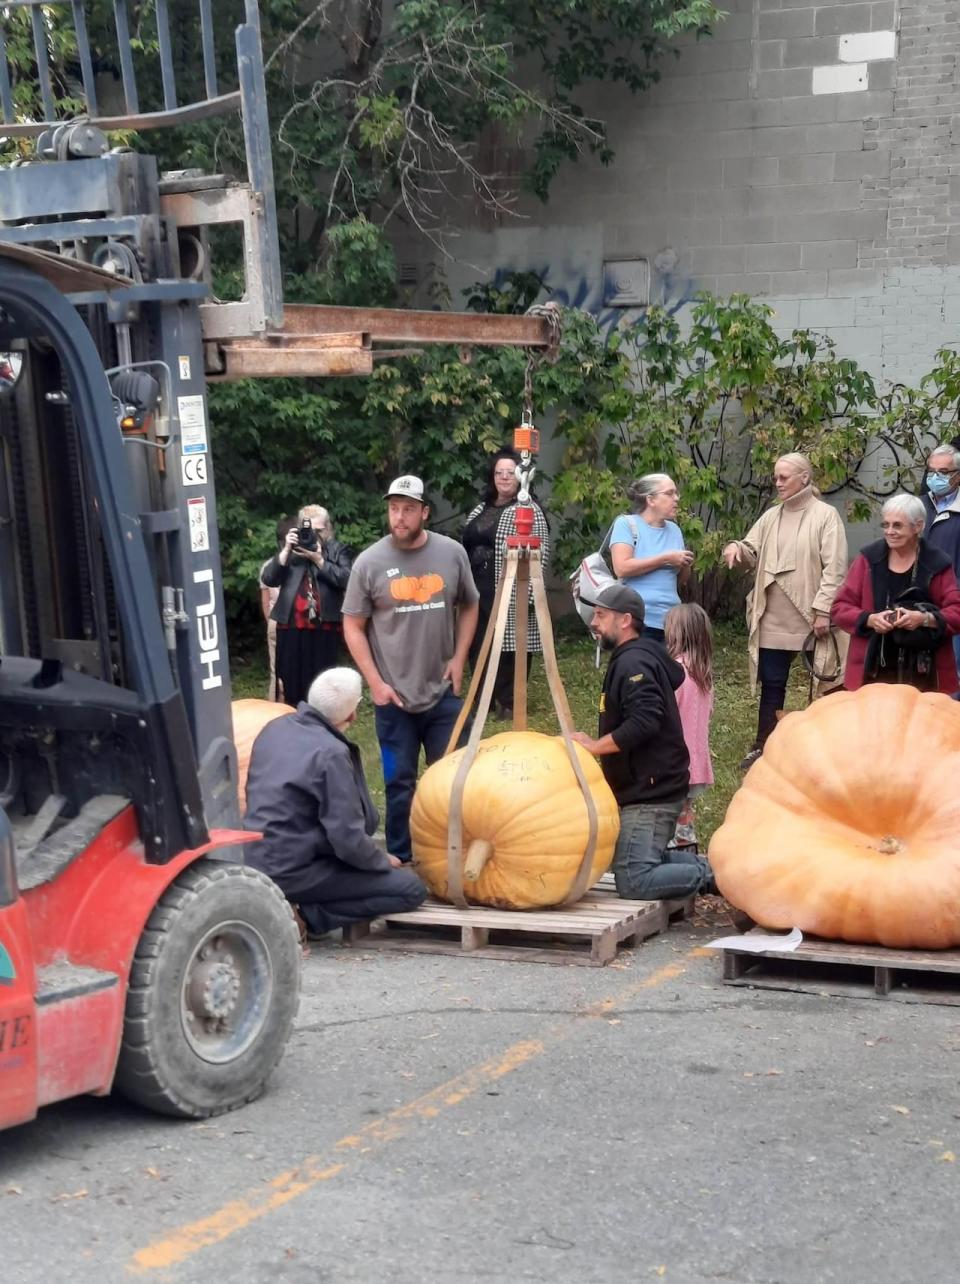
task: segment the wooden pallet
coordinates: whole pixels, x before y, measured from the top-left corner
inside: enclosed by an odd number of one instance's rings
[[[650,902],[639,902],[620,899],[617,894],[614,876],[612,872],[606,872],[592,887],[587,895],[599,900],[615,901],[620,905],[631,905],[646,904]],[[676,900],[669,900],[657,902],[665,907],[669,921],[674,922],[692,917],[696,898],[692,896],[686,899]]]
[[[666,929],[675,908],[686,902],[622,901],[605,889],[594,888],[576,906],[540,911],[504,911],[482,908],[462,910],[430,897],[418,910],[384,917],[373,922],[355,924],[343,930],[344,946],[437,954],[468,954],[473,957],[530,962],[569,963],[600,967],[612,961],[621,947],[630,947]]]
[[[859,945],[808,937],[794,952],[766,952],[760,955],[729,948],[723,950],[723,982],[733,985],[831,995],[892,999],[910,1003],[925,1002],[960,1006],[960,951],[895,950],[879,946]]]

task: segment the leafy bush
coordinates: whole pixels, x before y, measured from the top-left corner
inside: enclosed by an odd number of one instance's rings
[[[571,569],[625,506],[628,481],[649,471],[675,475],[682,493],[681,524],[697,558],[693,592],[714,615],[728,609],[728,578],[719,567],[719,551],[728,539],[742,535],[773,499],[772,466],[779,454],[798,449],[810,456],[825,493],[844,491],[848,518],[863,521],[882,494],[917,485],[924,455],[932,443],[956,432],[960,387],[960,355],[945,349],[918,388],[897,387],[880,396],[870,373],[837,354],[830,338],[801,329],[782,339],[773,329],[771,308],[744,295],[724,299],[701,295],[685,327],[661,308],[651,307],[633,324],[606,337],[592,316],[576,309],[566,310],[562,345],[555,364],[535,363],[532,382],[537,422],[550,422],[565,448],[550,494],[558,570]],[[526,356],[513,349],[476,350],[468,365],[450,348],[437,348],[377,365],[371,379],[242,383],[214,388],[212,400],[226,583],[234,614],[252,608],[256,568],[273,547],[273,522],[309,501],[329,507],[343,539],[360,548],[383,532],[383,487],[397,472],[416,471],[456,515],[475,503],[486,456],[509,440],[521,407]],[[492,311],[523,310],[537,294],[536,277],[468,291],[471,307]],[[371,253],[371,226],[352,233],[347,224],[334,239],[339,280],[360,282],[357,264]],[[332,291],[329,263],[310,287],[320,293]]]

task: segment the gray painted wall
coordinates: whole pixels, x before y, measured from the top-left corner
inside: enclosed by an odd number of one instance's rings
[[[644,258],[651,262],[650,298],[679,309],[699,289],[766,296],[776,309],[778,327],[821,327],[880,379],[913,381],[930,368],[937,348],[957,341],[960,318],[960,89],[958,85],[960,13],[944,0],[865,0],[821,5],[774,0],[734,0],[713,39],[687,45],[651,93],[635,99],[606,91],[597,106],[610,121],[616,161],[606,170],[590,157],[564,172],[547,206],[526,203],[521,220],[494,222],[484,216],[455,243],[460,262],[443,267],[454,292],[480,275],[468,262],[496,270],[542,269],[554,296],[597,312],[612,327],[627,309],[605,305],[604,262]],[[400,254],[426,276],[424,252],[400,245]],[[490,153],[494,161],[512,169],[509,152]]]

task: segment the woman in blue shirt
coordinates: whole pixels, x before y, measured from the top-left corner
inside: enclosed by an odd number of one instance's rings
[[[645,609],[643,635],[663,642],[663,623],[666,612],[679,603],[678,583],[684,583],[689,575],[693,554],[684,547],[683,535],[674,520],[679,506],[679,494],[675,483],[668,475],[656,473],[643,476],[628,487],[627,494],[634,506],[635,517],[624,515],[617,518],[610,537],[610,553],[614,574],[643,598]]]

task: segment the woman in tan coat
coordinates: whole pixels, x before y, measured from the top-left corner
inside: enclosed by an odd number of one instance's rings
[[[800,453],[789,453],[775,461],[774,482],[779,502],[762,515],[743,539],[729,542],[722,551],[728,568],[740,565],[755,570],[755,584],[747,600],[748,646],[752,692],[760,685],[760,700],[756,740],[741,764],[745,769],[760,755],[784,705],[790,666],[811,631],[823,640],[829,634],[832,602],[847,570],[847,543],[843,523],[837,512],[822,500],[812,482],[811,462]],[[837,638],[841,661],[845,654],[847,639],[843,634]]]

